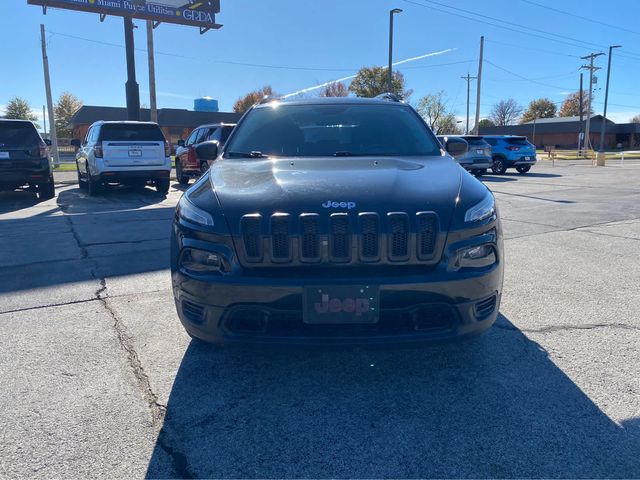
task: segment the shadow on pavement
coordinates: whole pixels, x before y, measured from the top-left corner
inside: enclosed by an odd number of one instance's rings
[[[40,201],[34,192],[17,190],[10,192],[0,192],[0,214],[8,213],[17,211],[37,205]]]
[[[457,477],[637,477],[640,473],[640,426],[637,419],[620,426],[607,417],[572,380],[550,360],[546,352],[502,316],[490,331],[473,341],[432,347],[418,347],[378,350],[344,349],[340,350],[229,348],[221,350],[193,341],[185,353],[169,397],[164,424],[148,467],[147,477],[271,478],[276,477],[314,478]]]
[[[102,195],[91,197],[77,187],[58,190],[56,199],[44,202],[29,212],[19,212],[15,215],[0,219],[0,294],[36,288],[56,286],[108,277],[152,272],[169,268],[169,237],[175,209],[172,202],[163,203],[167,197],[150,188],[108,188]],[[34,206],[35,198],[31,203],[25,198],[15,195],[24,207]]]

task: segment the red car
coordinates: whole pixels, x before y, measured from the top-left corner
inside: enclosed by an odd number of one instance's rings
[[[208,160],[198,158],[196,147],[201,144],[208,141],[218,141],[219,147],[223,146],[236,124],[215,123],[215,124],[202,125],[193,130],[186,142],[179,140],[175,160],[176,176],[179,183],[184,185],[188,184],[190,178],[197,178],[203,173],[207,171],[210,166]]]

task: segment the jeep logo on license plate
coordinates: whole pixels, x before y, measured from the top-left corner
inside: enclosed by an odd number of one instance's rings
[[[377,323],[379,315],[379,288],[375,286],[335,285],[337,286],[311,287],[306,287],[304,294],[304,307],[303,318],[305,323],[314,324],[340,324]]]

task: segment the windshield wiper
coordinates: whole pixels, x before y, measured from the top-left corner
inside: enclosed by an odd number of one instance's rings
[[[250,158],[267,158],[267,155],[266,155],[259,151],[251,151],[249,152],[227,152],[226,155],[235,157]]]

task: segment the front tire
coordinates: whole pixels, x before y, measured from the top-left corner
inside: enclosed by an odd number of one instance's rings
[[[85,190],[87,189],[87,183],[86,179],[83,179],[82,176],[81,172],[80,172],[78,163],[76,161],[77,173],[78,185],[80,189]]]
[[[520,174],[524,174],[530,171],[531,167],[530,165],[525,165],[527,166],[520,166],[516,167],[516,169]]]
[[[182,165],[180,159],[176,159],[176,177],[179,184],[184,185],[188,185],[189,181],[189,177],[184,175],[182,168]]]
[[[503,159],[499,157],[494,157],[493,162],[492,168],[491,168],[493,173],[499,175],[501,175],[505,173],[507,168],[506,167]]]
[[[476,169],[475,171],[474,169],[472,173],[477,177],[480,177],[485,174],[486,174],[487,170],[488,169]]]

